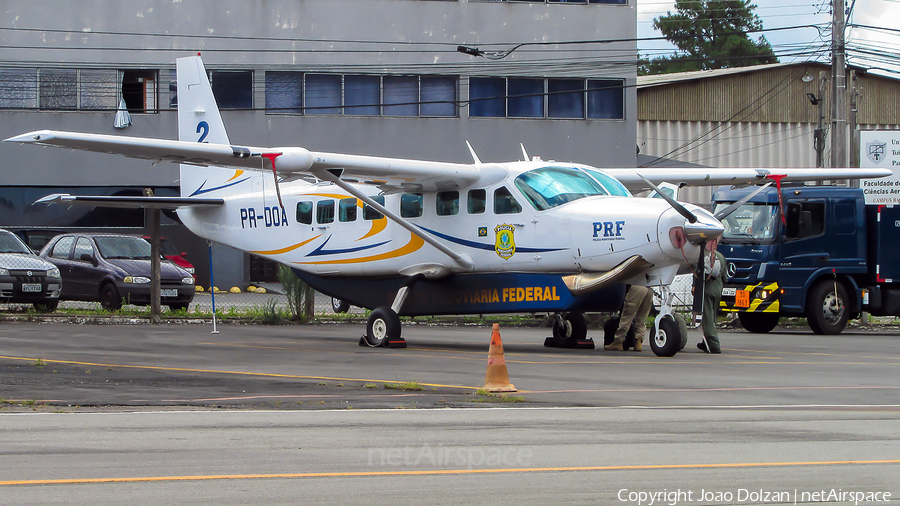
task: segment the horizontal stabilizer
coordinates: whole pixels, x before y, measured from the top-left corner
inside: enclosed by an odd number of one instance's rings
[[[101,207],[124,208],[172,209],[191,207],[216,207],[224,204],[224,199],[206,199],[175,197],[123,196],[75,196],[68,194],[52,194],[37,200],[34,204],[68,204]]]

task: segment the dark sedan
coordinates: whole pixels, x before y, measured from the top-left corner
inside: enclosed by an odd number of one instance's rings
[[[41,252],[41,257],[55,264],[61,272],[64,283],[60,298],[64,300],[99,301],[104,309],[111,310],[119,309],[123,303],[137,305],[150,305],[151,245],[141,237],[113,234],[70,233],[58,236],[49,242]],[[161,258],[160,281],[161,304],[167,305],[172,310],[186,309],[194,297],[195,289],[193,275],[168,260]]]
[[[55,265],[40,258],[30,249],[14,234],[5,230],[0,230],[0,303],[31,303],[38,311],[54,311],[57,307],[62,283],[59,270]]]

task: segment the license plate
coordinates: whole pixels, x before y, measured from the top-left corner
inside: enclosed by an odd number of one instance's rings
[[[161,297],[177,297],[178,293],[177,289],[161,289],[160,292]]]
[[[750,304],[750,292],[746,290],[737,290],[735,296],[735,307],[749,308]]]
[[[723,296],[734,296],[736,293],[737,288],[731,287],[725,287],[727,288],[723,288],[722,293]]]
[[[22,292],[35,293],[40,293],[42,290],[42,285],[39,283],[28,283],[22,285],[21,290]]]

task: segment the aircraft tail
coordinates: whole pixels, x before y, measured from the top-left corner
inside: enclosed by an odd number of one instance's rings
[[[179,140],[204,143],[229,145],[229,139],[201,58],[197,56],[176,59]],[[241,170],[197,166],[181,164],[180,172],[181,197],[201,196],[208,197],[219,197],[237,190],[236,186],[247,177]]]

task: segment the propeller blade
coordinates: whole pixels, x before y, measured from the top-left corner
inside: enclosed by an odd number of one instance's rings
[[[723,219],[728,216],[744,204],[763,190],[772,184],[772,182],[769,182],[764,185],[757,188],[758,189],[744,197],[738,201],[734,203],[723,209],[715,214],[715,218],[721,221]]]
[[[652,188],[661,197],[667,202],[680,214],[691,223],[697,222],[698,218],[692,213],[679,203],[670,197],[661,190],[653,183],[640,174],[637,174],[640,178]]]
[[[692,311],[698,314],[702,314],[703,302],[703,298],[705,290],[705,282],[704,265],[706,250],[706,241],[700,243],[700,252],[696,270],[694,294]]]

